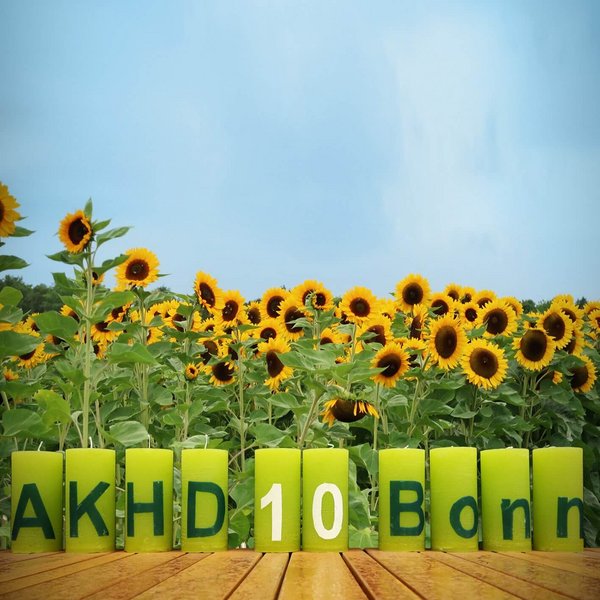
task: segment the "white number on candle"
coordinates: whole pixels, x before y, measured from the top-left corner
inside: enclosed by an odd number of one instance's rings
[[[261,509],[266,508],[270,503],[272,507],[272,530],[271,537],[272,541],[282,541],[282,483],[274,483],[266,495],[262,497],[260,503]]]
[[[336,538],[339,534],[342,528],[343,522],[343,501],[341,491],[337,485],[330,483],[322,483],[316,489],[313,498],[312,514],[314,526],[317,533],[322,539],[328,540]],[[328,493],[332,495],[334,505],[332,526],[328,529],[324,526],[322,518],[322,507],[324,495]]]

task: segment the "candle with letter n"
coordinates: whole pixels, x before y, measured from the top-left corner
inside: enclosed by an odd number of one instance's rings
[[[583,551],[583,449],[575,447],[550,447],[533,450],[533,550],[550,551]]]
[[[344,551],[348,549],[348,492],[349,462],[348,449],[311,449],[303,451],[303,492],[302,547],[304,551]]]
[[[11,479],[12,483],[11,500],[11,526],[12,552],[19,553],[50,552],[62,550],[63,532],[62,526],[63,476],[63,453],[39,451],[18,451],[11,454]]]
[[[477,449],[470,447],[433,448],[430,452],[430,501],[431,523],[431,542],[433,550],[452,551],[474,551],[478,549],[477,463]]]
[[[182,502],[182,524],[181,547],[182,551],[203,552],[228,550],[228,454],[227,450],[211,449],[184,449],[181,454]]]
[[[300,499],[301,453],[299,449],[276,448],[272,449],[260,449],[255,452],[255,519],[254,524],[255,550],[263,552],[291,552],[300,550]]]
[[[529,451],[525,449],[491,449],[480,452],[483,544],[483,549],[489,551],[531,551],[530,471],[529,466]]]
[[[425,551],[425,524],[424,501],[425,475],[425,451],[421,449],[402,448],[379,450],[379,549],[389,551]]]
[[[172,546],[173,454],[171,450],[142,448],[144,449],[127,449],[125,462],[126,478],[126,499],[125,552],[151,552],[171,550]]]
[[[115,549],[115,451],[107,449],[67,449],[66,454],[66,475],[65,480],[66,512],[66,540],[65,545],[67,551],[84,552],[107,552]]]

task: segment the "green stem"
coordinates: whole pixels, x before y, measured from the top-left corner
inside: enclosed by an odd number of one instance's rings
[[[408,437],[410,438],[414,432],[415,428],[416,428],[415,421],[418,406],[420,398],[419,394],[420,394],[421,381],[419,377],[417,380],[413,397],[413,400],[411,404],[409,419],[409,425],[407,433]]]
[[[378,446],[378,439],[379,419],[373,416],[373,450],[377,452]],[[377,412],[381,417],[382,413],[380,403],[380,383],[376,383],[375,400],[374,404]]]
[[[241,471],[245,471],[245,455],[246,451],[245,442],[245,437],[246,433],[245,428],[245,417],[244,394],[243,371],[243,364],[240,355],[242,353],[238,353],[238,357],[237,361],[238,365],[238,389],[239,411],[239,424],[240,446],[240,453]]]
[[[316,392],[313,392],[313,398],[307,418],[302,429],[300,437],[298,441],[298,447],[302,450],[304,446],[306,436],[314,419],[315,413],[320,397]]]
[[[92,389],[91,374],[91,364],[93,352],[93,344],[91,334],[93,302],[93,260],[91,251],[88,250],[86,254],[86,270],[85,274],[86,284],[86,293],[84,323],[85,329],[84,362],[84,384],[82,404],[82,444],[83,448],[87,448],[89,444],[89,423],[90,401]]]
[[[10,410],[10,405],[6,392],[2,391],[1,394],[2,398],[7,410]]]

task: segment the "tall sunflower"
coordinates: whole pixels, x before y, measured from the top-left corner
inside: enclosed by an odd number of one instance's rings
[[[366,336],[361,341],[362,346],[368,345],[375,343],[385,346],[388,343],[393,339],[390,320],[382,315],[376,315],[363,323],[358,332],[359,337]]]
[[[444,288],[443,293],[449,296],[456,302],[460,302],[461,294],[461,289],[462,289],[460,285],[454,283],[450,283]]]
[[[443,369],[448,370],[454,367],[459,363],[467,343],[467,337],[459,321],[451,316],[448,315],[439,319],[433,321],[427,338],[429,354],[438,365]]]
[[[378,312],[378,304],[377,299],[367,287],[356,286],[345,293],[341,300],[339,307],[342,312],[348,321],[352,323],[361,324]]]
[[[573,390],[577,392],[585,393],[590,391],[594,385],[597,377],[596,368],[592,361],[586,355],[579,355],[578,357],[583,363],[582,365],[571,369],[570,383]]]
[[[516,330],[517,326],[516,316],[513,309],[505,302],[501,300],[490,300],[482,306],[480,305],[480,309],[478,314],[478,318],[475,324],[478,327],[485,326],[486,330],[485,335],[489,337],[499,335],[510,335]]]
[[[379,350],[371,361],[371,367],[377,369],[384,369],[377,374],[372,376],[373,381],[387,387],[394,387],[396,383],[410,368],[410,355],[398,344],[394,342],[388,344]]]
[[[282,381],[291,377],[293,373],[293,369],[285,365],[280,359],[280,355],[290,351],[290,347],[288,343],[281,338],[272,338],[264,342],[260,343],[258,347],[261,354],[264,355],[268,377],[264,383],[273,391],[278,389]]]
[[[194,284],[194,290],[200,304],[210,311],[212,311],[219,305],[220,295],[220,290],[217,284],[217,280],[208,274],[200,271],[201,272],[197,272]]]
[[[315,280],[307,280],[293,288],[291,293],[294,294],[302,306],[305,306],[308,298],[311,297],[312,306],[316,309],[321,310],[330,310],[333,306],[333,297],[331,293],[322,283]]]
[[[253,301],[245,306],[246,315],[248,322],[254,325],[258,325],[261,323],[262,317],[260,309],[260,305],[258,301]]]
[[[82,210],[79,210],[74,213],[67,214],[60,224],[58,233],[61,241],[70,253],[80,253],[86,248],[92,236],[92,227],[88,218]]]
[[[503,350],[496,345],[485,340],[474,340],[468,344],[461,361],[461,365],[468,381],[477,386],[486,389],[495,389],[505,378],[508,366]]]
[[[133,287],[145,287],[158,279],[158,271],[159,261],[154,253],[144,248],[134,248],[126,251],[127,260],[118,266],[116,274],[117,288],[122,289]]]
[[[283,288],[270,288],[264,292],[260,302],[261,311],[264,318],[275,318],[279,317],[281,304],[291,293]]]
[[[573,324],[571,320],[566,314],[559,310],[550,308],[538,318],[538,326],[543,328],[550,337],[554,340],[557,350],[565,348],[570,341],[573,335]]]
[[[221,303],[219,307],[215,312],[215,321],[219,327],[223,328],[232,327],[247,322],[247,318],[244,308],[245,301],[242,295],[236,290],[222,291],[221,298]]]
[[[437,292],[430,297],[429,306],[434,313],[436,317],[443,316],[447,314],[454,314],[455,302],[449,294]]]
[[[13,234],[16,227],[15,222],[21,219],[20,213],[16,210],[20,205],[12,195],[8,192],[8,187],[0,182],[0,237],[7,237]]]
[[[555,347],[555,343],[546,333],[544,329],[536,327],[531,327],[525,331],[521,338],[514,339],[513,346],[516,351],[515,358],[519,364],[529,370],[538,371],[549,365],[554,355]]]
[[[428,304],[430,293],[430,286],[428,280],[420,275],[416,274],[410,274],[401,281],[397,283],[395,293],[400,308],[405,312],[410,312],[413,306],[420,304]]]
[[[303,309],[304,308],[296,298],[296,297],[290,294],[287,297],[279,306],[280,313],[279,320],[285,331],[286,336],[293,341],[301,338],[304,332],[302,327],[295,323],[296,320],[307,317]]]

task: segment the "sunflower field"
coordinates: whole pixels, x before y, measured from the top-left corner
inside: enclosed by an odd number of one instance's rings
[[[377,451],[382,448],[459,446],[536,448],[550,445],[583,447],[584,460],[584,532],[587,545],[600,546],[600,405],[597,373],[600,363],[600,301],[577,305],[568,293],[554,298],[543,311],[526,312],[518,299],[454,284],[433,293],[426,278],[412,273],[399,281],[390,297],[381,299],[364,287],[353,287],[337,298],[321,282],[308,280],[291,289],[277,287],[266,290],[259,299],[248,301],[238,291],[220,289],[217,279],[199,270],[186,295],[147,288],[159,278],[159,260],[150,249],[134,248],[122,255],[99,262],[98,251],[112,240],[127,235],[128,227],[110,228],[110,220],[96,220],[89,201],[83,209],[66,216],[57,228],[63,249],[49,256],[58,265],[53,277],[63,303],[61,310],[27,315],[19,308],[21,293],[7,286],[0,290],[0,457],[0,545],[9,545],[10,485],[10,452],[17,450],[64,450],[71,447],[108,447],[117,449],[117,509],[122,543],[124,449],[130,447],[172,448],[176,453],[174,545],[179,542],[180,486],[177,458],[183,448],[221,448],[229,451],[230,477],[229,545],[235,547],[253,545],[254,450],[267,447],[309,448],[346,446],[350,453],[350,547],[376,546],[378,509]],[[19,204],[0,183],[0,238],[32,234],[20,225]],[[1,255],[0,271],[27,266],[20,257]],[[117,288],[109,290],[103,283],[106,272],[113,270]]]

